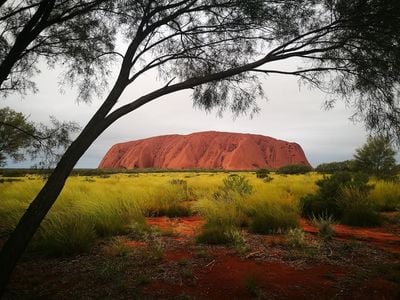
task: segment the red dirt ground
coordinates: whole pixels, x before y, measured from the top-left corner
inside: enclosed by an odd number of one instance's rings
[[[380,227],[351,227],[343,225],[337,224],[333,226],[335,233],[335,238],[345,240],[353,239],[370,243],[377,247],[389,252],[400,254],[400,237],[398,234],[388,233],[384,228]],[[304,231],[309,233],[316,234],[318,230],[312,225],[310,221],[302,219],[301,221],[301,225]]]
[[[334,225],[336,233],[333,240],[327,243],[322,243],[312,223],[302,220],[301,225],[306,233],[307,249],[290,249],[284,235],[273,235],[265,236],[243,233],[248,247],[245,251],[229,246],[209,246],[196,244],[194,238],[199,232],[204,222],[200,217],[173,218],[161,217],[147,219],[148,224],[159,227],[165,234],[149,240],[137,241],[125,236],[121,239],[132,249],[132,253],[111,254],[103,249],[112,246],[113,239],[104,240],[89,254],[65,259],[27,258],[17,268],[10,285],[10,292],[4,299],[208,299],[394,299],[400,299],[400,238],[398,228],[388,231],[388,227],[362,228],[352,228],[341,225]]]
[[[181,295],[202,299],[247,299],[251,298],[270,299],[331,299],[335,298],[352,299],[398,299],[399,294],[399,286],[387,280],[377,277],[367,281],[364,285],[357,286],[350,291],[338,290],[337,283],[352,272],[352,266],[345,267],[326,264],[320,264],[297,268],[285,263],[272,261],[258,261],[241,257],[225,249],[215,248],[210,251],[210,263],[192,269],[195,284],[185,284],[182,280],[178,283],[174,283],[163,280],[154,281],[145,287],[144,292],[167,299],[172,299]],[[335,233],[335,239],[342,240],[356,239],[369,243],[391,253],[400,253],[400,236],[385,232],[383,228],[353,228],[342,225],[334,225]],[[147,223],[158,226],[162,229],[174,229],[177,234],[186,238],[194,237],[204,223],[200,217],[194,217],[171,219],[165,218],[149,218]],[[193,253],[189,250],[180,249],[166,252],[164,259],[170,262],[177,262],[193,259]],[[317,234],[317,229],[309,222],[301,219],[301,225],[304,231],[313,234]],[[157,291],[161,291],[158,295]]]

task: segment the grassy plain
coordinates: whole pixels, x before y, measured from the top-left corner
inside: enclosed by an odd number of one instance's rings
[[[323,176],[314,172],[303,175],[271,175],[273,180],[267,181],[256,177],[255,172],[241,172],[237,174],[245,177],[253,192],[245,196],[231,195],[218,198],[216,194],[222,192],[224,179],[235,173],[219,172],[171,172],[159,173],[104,174],[97,176],[71,176],[53,208],[42,224],[31,245],[31,249],[40,250],[52,255],[62,255],[83,252],[89,250],[97,238],[128,233],[141,235],[148,229],[145,222],[145,216],[171,216],[200,215],[207,221],[203,231],[199,236],[199,240],[212,242],[219,235],[226,239],[226,243],[239,241],[237,230],[245,227],[251,232],[265,234],[283,231],[297,227],[300,217],[299,201],[301,197],[317,190],[315,182]],[[28,175],[9,182],[5,176],[0,186],[0,232],[5,233],[11,231],[30,202],[45,182],[39,175]],[[373,181],[374,188],[370,194],[370,199],[379,210],[394,210],[400,207],[400,184]]]

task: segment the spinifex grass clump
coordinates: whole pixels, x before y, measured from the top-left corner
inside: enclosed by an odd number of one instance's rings
[[[369,197],[372,203],[376,204],[378,210],[383,211],[395,211],[400,208],[400,182],[391,182],[380,180],[374,183],[375,188],[370,193]]]
[[[278,202],[264,201],[260,200],[255,203],[248,211],[250,222],[249,228],[251,232],[261,234],[270,234],[282,232],[289,230],[289,229],[298,227],[299,221],[299,216],[297,211],[294,205],[289,201],[285,203],[284,201]]]
[[[179,179],[172,179],[167,182],[163,185],[155,186],[149,195],[149,199],[144,203],[145,207],[145,214],[148,216],[157,216],[180,217],[187,216],[191,215],[191,204],[189,200],[194,197],[188,187],[187,181]]]
[[[334,220],[332,216],[322,216],[316,217],[314,216],[312,220],[313,220],[314,225],[318,228],[318,235],[325,241],[329,241],[332,239],[335,232],[332,226],[334,222]]]
[[[252,193],[252,187],[244,176],[234,175],[230,175],[223,180],[223,185],[219,187],[217,191],[213,194],[211,199],[203,199],[199,201],[195,208],[206,220],[206,223],[203,227],[202,231],[197,237],[197,242],[211,244],[237,244],[241,235],[238,229],[239,226],[247,222],[243,211],[240,205],[241,199],[245,198]]]
[[[89,251],[95,242],[96,237],[96,233],[93,222],[88,217],[80,215],[79,213],[57,213],[44,220],[32,243],[32,248],[50,256],[59,256],[72,255]]]
[[[304,248],[306,244],[305,235],[304,231],[302,229],[298,228],[292,228],[294,229],[289,229],[286,235],[286,239],[289,246],[290,247],[295,249],[299,249]]]
[[[368,184],[368,176],[359,173],[353,174],[346,172],[339,172],[316,182],[319,187],[317,194],[309,194],[301,199],[302,215],[309,218],[317,217],[317,218],[329,215],[347,225],[362,226],[376,225],[380,223],[379,216],[375,210],[375,205],[369,199],[369,192],[374,187]]]

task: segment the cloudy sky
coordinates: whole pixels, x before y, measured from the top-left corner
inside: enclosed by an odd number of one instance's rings
[[[282,75],[273,75],[262,81],[268,101],[259,99],[260,112],[251,119],[247,116],[235,118],[227,112],[221,119],[215,112],[209,113],[193,108],[190,91],[184,91],[166,96],[144,106],[121,119],[104,132],[79,161],[76,167],[87,168],[97,167],[101,159],[109,148],[115,143],[166,134],[185,134],[201,131],[223,131],[260,134],[298,143],[302,146],[309,161],[314,166],[324,162],[338,161],[351,159],[355,149],[363,144],[367,136],[362,124],[355,124],[349,120],[353,112],[342,103],[338,103],[332,110],[323,110],[325,95],[319,91],[310,89],[305,86],[299,86],[296,78]],[[1,106],[9,106],[30,116],[30,121],[47,122],[50,114],[61,120],[77,121],[83,127],[101,103],[101,99],[88,103],[77,103],[75,90],[66,87],[61,94],[58,83],[60,79],[58,70],[47,70],[44,65],[42,73],[36,79],[40,92],[23,98],[14,95],[0,101]],[[161,85],[156,79],[155,74],[149,74],[126,91],[121,98],[119,106]],[[14,163],[10,161],[6,167],[30,167],[32,162]]]

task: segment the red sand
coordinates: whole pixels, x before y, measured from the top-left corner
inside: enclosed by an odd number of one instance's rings
[[[348,270],[334,266],[325,266],[319,265],[304,269],[297,269],[280,262],[259,262],[234,256],[224,249],[216,249],[212,252],[213,256],[208,264],[194,268],[193,272],[194,284],[171,284],[170,282],[160,281],[153,282],[146,286],[145,291],[149,292],[157,290],[162,291],[163,298],[172,298],[183,294],[193,296],[202,299],[252,299],[252,293],[257,293],[261,299],[268,299],[277,297],[281,299],[317,299],[322,289],[324,297],[331,298],[335,295],[334,282],[345,274]],[[181,256],[176,255],[167,255],[165,259],[180,260],[188,257],[187,253]]]
[[[340,239],[354,239],[367,242],[373,244],[379,248],[392,253],[400,253],[400,236],[387,232],[381,227],[351,227],[343,225],[337,224],[333,226],[335,233],[335,238]],[[318,229],[310,223],[312,222],[302,219],[301,221],[301,225],[304,231],[316,234]]]
[[[241,258],[229,249],[221,247],[210,247],[207,262],[201,265],[197,264],[193,268],[191,281],[181,279],[180,283],[169,282],[168,280],[161,280],[153,281],[144,288],[145,294],[158,295],[164,299],[174,299],[181,295],[202,299],[330,299],[334,298],[347,299],[394,299],[399,295],[396,284],[380,278],[374,278],[363,284],[346,291],[338,290],[337,282],[353,273],[351,267],[343,267],[326,264],[311,265],[303,268],[295,267],[281,261],[259,261],[252,259]],[[383,249],[384,251],[400,253],[400,237],[387,232],[382,227],[366,228],[357,228],[340,225],[334,225],[335,231],[335,239],[358,239]],[[177,234],[186,238],[193,238],[204,223],[200,217],[193,217],[173,219],[163,218],[149,218],[148,223],[164,229],[174,229]],[[194,253],[184,247],[164,252],[164,260],[171,262],[190,261],[194,258]],[[306,232],[316,234],[317,230],[309,221],[302,219],[300,224]]]
[[[182,237],[193,237],[199,232],[200,228],[204,223],[204,221],[201,217],[197,216],[193,216],[189,217],[179,218],[157,217],[147,218],[147,224],[152,225],[158,226],[161,230],[170,230]]]
[[[188,169],[198,168],[207,169],[248,170],[263,168],[276,168],[290,164],[298,164],[309,165],[301,146],[297,144],[260,135],[222,132],[200,132],[187,135],[170,135],[154,137],[140,140],[117,144],[111,147],[100,163],[99,168],[124,168],[128,169],[139,168]]]

